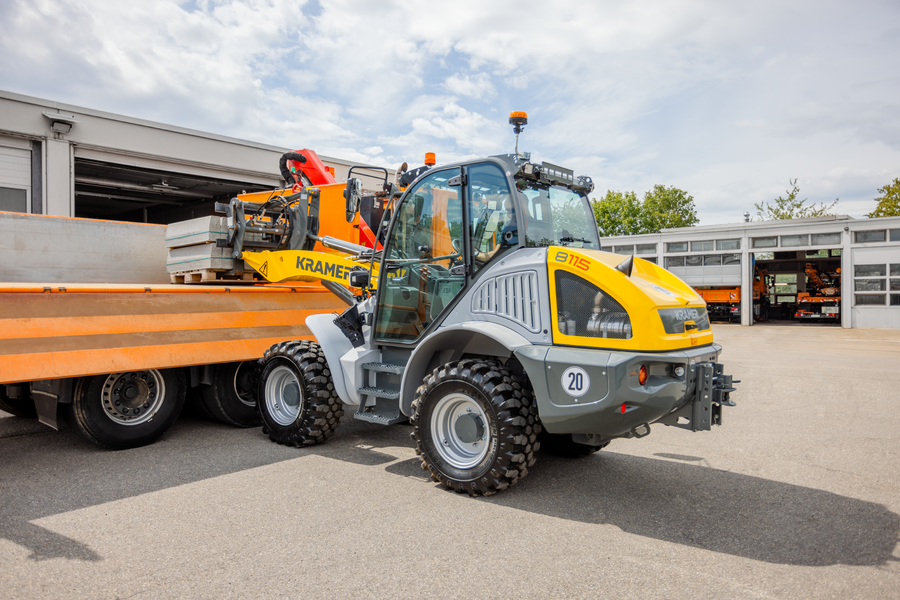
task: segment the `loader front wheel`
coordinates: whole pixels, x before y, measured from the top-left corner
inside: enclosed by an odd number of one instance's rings
[[[537,435],[541,429],[532,395],[525,382],[494,360],[468,359],[450,363],[433,371],[418,389],[413,405],[414,412],[412,437],[422,458],[422,468],[430,471],[433,480],[452,490],[474,496],[489,495],[505,489],[522,479],[534,463],[533,453],[537,448]]]
[[[78,380],[75,385],[72,403],[65,405],[67,421],[86,438],[102,447],[115,450],[133,448],[153,443],[168,430],[180,414],[185,401],[185,377],[183,368],[161,370],[150,370],[99,375]]]
[[[263,425],[271,440],[281,444],[301,447],[320,443],[332,435],[339,424],[343,411],[343,405],[335,390],[325,356],[318,344],[308,341],[282,342],[271,347],[260,360],[257,394],[259,410]]]

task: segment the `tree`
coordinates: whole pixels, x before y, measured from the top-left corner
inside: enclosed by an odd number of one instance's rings
[[[877,190],[883,195],[874,199],[877,203],[876,209],[867,215],[870,218],[894,216],[900,216],[900,178],[894,178],[892,182]]]
[[[655,185],[653,189],[646,193],[644,201],[644,213],[647,225],[648,233],[656,233],[665,228],[688,227],[695,225],[699,222],[692,197],[685,192],[673,186],[667,188],[661,185]]]
[[[808,218],[834,215],[830,210],[838,203],[839,199],[828,205],[822,203],[818,205],[804,206],[807,199],[797,200],[799,192],[798,179],[788,180],[793,189],[786,191],[787,197],[778,196],[774,201],[774,207],[768,203],[754,203],[759,218],[763,221]]]
[[[646,193],[643,201],[639,200],[634,191],[620,192],[608,190],[605,197],[599,200],[592,200],[592,205],[601,236],[607,237],[648,233],[657,233],[664,228],[693,226],[699,222],[693,202],[693,198],[684,191],[674,187],[656,186]]]
[[[623,192],[608,190],[604,198],[592,201],[592,205],[600,235],[608,237],[644,233],[644,221],[642,217],[642,205],[633,191]]]

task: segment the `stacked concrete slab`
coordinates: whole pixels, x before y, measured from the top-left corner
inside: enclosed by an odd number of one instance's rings
[[[166,233],[166,245],[168,249],[166,268],[172,283],[192,283],[221,280],[228,278],[224,273],[232,271],[235,265],[231,248],[218,247],[216,243],[217,239],[227,239],[228,231],[226,216],[206,216],[168,225]],[[253,270],[244,265],[244,277],[230,276],[234,279],[245,280],[252,279]]]

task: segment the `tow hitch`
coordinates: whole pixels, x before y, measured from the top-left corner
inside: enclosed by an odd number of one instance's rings
[[[730,401],[730,393],[736,391],[734,384],[741,382],[733,380],[732,375],[724,375],[724,366],[718,363],[708,362],[695,365],[696,388],[692,401],[659,421],[662,424],[683,428],[692,431],[709,431],[712,425],[722,425],[722,407],[727,406],[731,407],[736,405],[734,401]],[[688,422],[679,422],[684,418]]]

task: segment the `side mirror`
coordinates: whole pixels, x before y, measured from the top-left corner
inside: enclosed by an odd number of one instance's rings
[[[360,201],[362,193],[362,181],[357,178],[348,178],[346,188],[343,194],[346,201],[346,220],[348,223],[353,221],[359,210]]]

